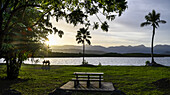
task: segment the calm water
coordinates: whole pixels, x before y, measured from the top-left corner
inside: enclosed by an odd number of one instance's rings
[[[150,62],[151,58],[147,57],[86,57],[85,59],[89,64],[98,65],[100,62],[103,65],[115,65],[120,66],[124,65],[129,66],[140,66],[145,65],[145,63],[148,59]],[[24,61],[24,63],[31,64],[42,64],[42,61],[45,60],[50,60],[51,65],[80,65],[82,62],[82,58],[34,58],[34,60],[31,60],[31,58],[27,59],[29,60]],[[166,66],[170,66],[170,57],[157,57],[156,56],[155,61],[158,63]],[[0,63],[3,63],[3,59],[0,59]]]

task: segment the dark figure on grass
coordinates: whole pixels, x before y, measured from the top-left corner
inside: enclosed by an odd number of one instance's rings
[[[48,60],[44,60],[43,63],[43,65],[47,65],[50,66],[50,61]]]
[[[49,70],[50,68],[50,61],[48,60],[44,60],[43,63],[42,69]]]

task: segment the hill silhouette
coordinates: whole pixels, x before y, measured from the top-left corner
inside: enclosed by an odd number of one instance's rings
[[[91,46],[86,46],[86,53],[89,54],[99,54],[112,53],[110,52],[115,53],[150,53],[150,47],[147,47],[143,45],[133,46],[115,46],[109,47],[99,46],[95,46],[89,45]],[[66,45],[62,46],[51,46],[52,51],[55,52],[71,53],[82,53],[82,46]],[[154,53],[157,54],[170,54],[170,45],[156,45],[154,48]]]

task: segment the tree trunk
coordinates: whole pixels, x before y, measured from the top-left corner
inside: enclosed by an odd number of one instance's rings
[[[22,56],[21,51],[18,56],[18,62],[17,63],[19,64],[19,68],[20,68],[22,63],[23,63],[23,61]]]
[[[7,79],[17,79],[19,75],[19,68],[15,66],[17,65],[13,64],[10,63],[9,68],[7,72]]]
[[[4,38],[4,31],[2,29],[3,26],[2,21],[3,23],[2,11],[0,14],[0,56],[2,56],[2,51],[1,50]],[[1,0],[0,2],[2,2]],[[0,8],[2,7],[0,4],[1,7]]]
[[[153,45],[155,32],[155,27],[153,27],[153,29],[152,39],[151,46],[151,56],[152,58],[151,62],[152,64],[156,62],[154,60],[153,49]]]
[[[9,60],[7,56],[5,60],[6,60],[7,71],[6,72],[8,77],[8,75],[10,70],[8,69],[10,69]]]
[[[3,33],[4,32],[0,30],[0,57],[4,56],[3,55],[2,46],[4,38],[3,35],[4,37]]]
[[[20,67],[18,62],[17,64],[16,57],[17,56],[9,58],[9,60],[6,60],[7,68],[7,79],[17,79],[19,75],[19,71]],[[9,62],[10,60],[10,64]],[[8,58],[7,57],[7,59],[8,59]]]
[[[2,31],[1,25],[0,27],[0,57],[4,56],[3,53],[2,49],[2,45],[4,41],[4,31]]]
[[[85,61],[85,59],[84,61],[85,49],[85,44],[83,42],[83,65]]]

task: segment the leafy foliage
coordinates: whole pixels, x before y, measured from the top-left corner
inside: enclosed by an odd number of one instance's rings
[[[113,20],[116,16],[111,14],[114,13],[118,13],[119,17],[121,15],[123,11],[127,8],[127,2],[124,0],[95,0],[87,0],[83,1],[79,0],[1,0],[0,5],[1,10],[0,11],[0,15],[1,17],[0,21],[3,23],[0,23],[0,29],[2,38],[0,39],[1,45],[0,43],[0,48],[2,48],[2,44],[4,41],[4,37],[14,32],[15,27],[17,27],[16,31],[20,30],[25,32],[25,30],[36,32],[34,31],[40,31],[44,33],[34,33],[30,35],[31,39],[33,39],[33,38],[37,40],[41,38],[47,39],[46,37],[48,33],[58,33],[59,37],[62,37],[64,33],[62,30],[59,30],[54,27],[50,21],[50,17],[55,17],[57,22],[60,18],[61,19],[65,18],[66,22],[74,25],[83,24],[90,26],[90,20],[87,18],[91,15],[92,15],[96,14],[100,12],[101,13],[109,20]],[[108,31],[109,26],[106,21],[102,23],[100,19],[101,25],[101,29],[105,31]],[[99,25],[99,23],[95,22],[94,23],[93,29],[98,29]]]
[[[152,10],[152,13],[149,13],[149,14],[145,16],[146,22],[141,23],[141,27],[143,27],[149,25],[150,25],[156,28],[159,27],[159,23],[162,23],[163,24],[167,22],[164,20],[160,20],[160,13],[156,13],[155,10]]]
[[[108,31],[109,25],[108,26],[107,22],[103,22],[105,23],[102,23],[101,28],[102,30],[107,31]]]
[[[89,39],[90,37],[91,39],[90,32],[89,33],[88,28],[84,29],[86,28],[80,28],[80,30],[78,32],[77,30],[76,41],[78,41],[78,45],[80,43],[85,44],[85,40],[90,46],[91,43]]]
[[[61,37],[65,34],[62,30],[58,30],[50,21],[50,17],[54,17],[57,23],[59,19],[64,19],[67,23],[72,24],[75,26],[79,24],[85,24],[86,27],[89,27],[91,25],[88,17],[94,15],[98,16],[97,15],[99,12],[105,16],[107,20],[112,20],[116,17],[112,14],[115,12],[120,16],[122,13],[127,7],[127,2],[124,0],[83,0],[85,1],[79,0],[1,0],[0,3],[0,55],[6,56],[5,57],[9,60],[11,59],[11,62],[17,63],[16,59],[20,57],[21,63],[23,59],[22,56],[28,55],[26,56],[29,57],[31,53],[35,53],[35,51],[41,48],[41,50],[43,45],[42,43],[46,40],[49,33],[58,33],[58,36]],[[101,23],[101,25],[97,23],[94,24],[93,29],[98,29],[99,25],[100,25],[102,30],[107,31],[109,27],[106,21],[102,22],[99,17],[97,17]],[[87,38],[86,41],[89,45],[91,43],[90,42]]]

